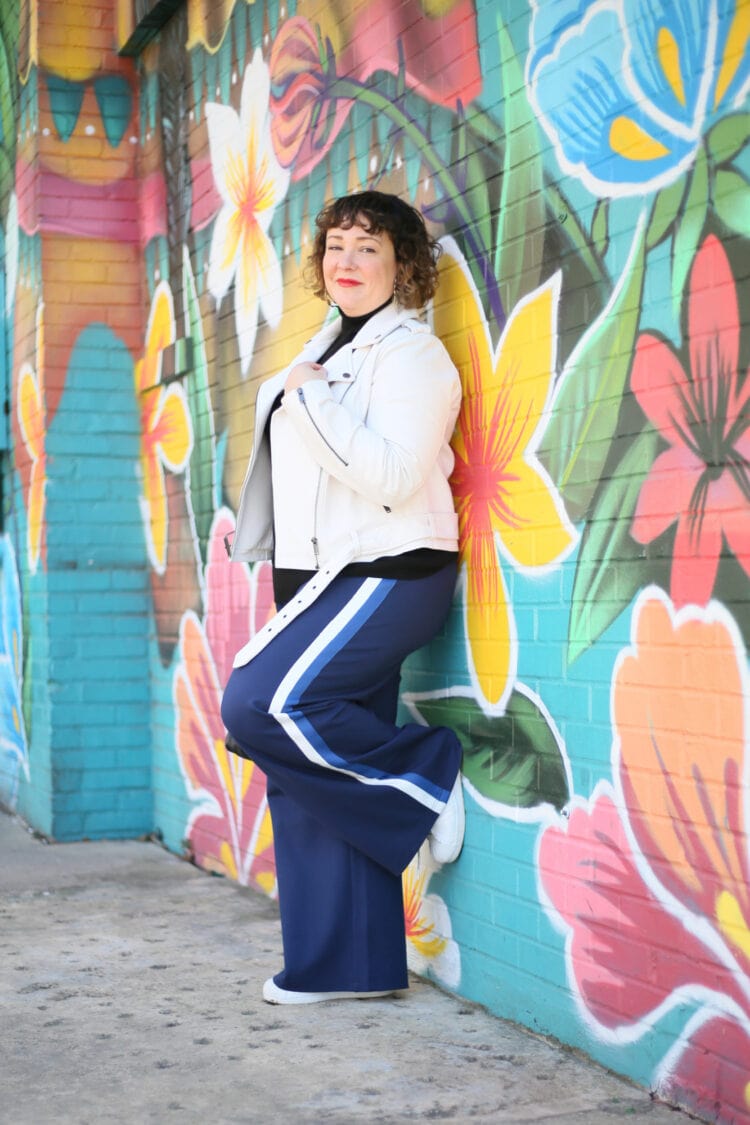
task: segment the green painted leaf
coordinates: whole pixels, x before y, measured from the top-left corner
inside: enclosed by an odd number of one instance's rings
[[[512,694],[504,716],[486,715],[472,696],[457,695],[407,700],[410,709],[428,725],[446,725],[455,730],[464,748],[463,773],[480,794],[490,800],[513,807],[527,809],[549,804],[560,810],[569,800],[569,785],[562,752],[557,738],[538,704],[517,688]]]
[[[14,170],[12,161],[3,147],[0,147],[0,220],[5,220],[6,204],[14,185]]]
[[[372,111],[370,106],[360,101],[355,101],[351,112],[352,124],[351,132],[359,182],[362,189],[366,188],[370,173]]]
[[[349,181],[350,118],[348,118],[330,151],[328,161],[331,177],[333,198],[338,198],[347,194]]]
[[[326,201],[327,185],[326,163],[324,162],[313,169],[307,178],[306,185],[308,190],[307,207],[310,229],[313,230],[315,218],[322,209]]]
[[[215,454],[214,423],[208,378],[208,367],[200,308],[188,250],[186,245],[183,249],[183,290],[185,297],[185,321],[192,341],[193,363],[187,381],[187,396],[193,429],[194,441],[189,463],[190,495],[201,557],[205,563],[214,510],[215,488]]]
[[[10,149],[15,143],[14,104],[13,98],[14,88],[14,77],[9,60],[11,56],[10,45],[0,36],[0,142]]]
[[[659,439],[657,432],[649,425],[629,444],[612,477],[602,483],[598,491],[580,544],[571,603],[568,644],[568,664],[572,662],[597,640],[627,606],[640,588],[649,582],[651,568],[644,548],[632,539],[630,530],[639,492],[657,454]]]
[[[464,198],[474,221],[475,230],[479,237],[479,245],[487,250],[492,246],[492,217],[489,196],[486,169],[480,156],[476,151],[472,151],[467,158],[465,167],[466,179]]]
[[[698,151],[694,168],[683,211],[676,227],[673,245],[672,266],[672,303],[675,317],[679,318],[686,280],[694,259],[705,223],[709,196],[708,166],[704,149],[700,147]]]
[[[744,112],[729,115],[721,119],[708,133],[706,139],[706,144],[710,159],[716,164],[722,164],[731,161],[750,140],[750,113]]]
[[[426,133],[432,148],[443,165],[448,168],[451,163],[451,154],[453,142],[453,135],[454,115],[441,106],[432,105],[428,108]]]
[[[645,263],[645,222],[640,221],[636,229],[632,250],[622,276],[606,305],[576,346],[561,376],[553,407],[553,413],[541,445],[541,455],[565,499],[570,516],[575,521],[585,515],[595,492],[615,434],[620,407],[629,372],[640,315]]]
[[[533,291],[539,284],[543,259],[543,244],[546,218],[542,160],[540,151],[538,126],[528,101],[523,71],[506,28],[498,15],[497,29],[503,92],[504,130],[505,147],[499,217],[495,251],[495,272],[506,311],[512,310],[522,296]]]
[[[683,198],[686,190],[686,182],[684,176],[657,193],[652,210],[647,235],[647,248],[650,250],[660,243],[670,232],[677,217],[681,210]]]
[[[609,200],[601,200],[596,204],[591,226],[591,240],[597,253],[601,258],[606,255],[609,243]]]
[[[264,20],[267,4],[253,3],[254,4],[244,6],[247,16],[249,27],[249,39],[253,50],[262,46],[264,33]]]
[[[715,176],[714,204],[717,215],[729,229],[745,238],[750,238],[750,185],[744,176],[734,170],[719,170]]]

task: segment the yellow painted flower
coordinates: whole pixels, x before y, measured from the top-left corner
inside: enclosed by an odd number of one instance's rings
[[[168,535],[168,518],[165,469],[177,474],[185,469],[192,449],[192,427],[185,395],[181,386],[174,384],[167,387],[161,385],[162,350],[175,342],[175,320],[172,294],[166,282],[161,282],[154,291],[147,328],[145,354],[134,366],[135,389],[141,413],[141,459],[142,489],[141,506],[150,561],[156,571],[162,575],[166,566]]]
[[[42,550],[47,483],[45,442],[46,428],[46,412],[43,382],[44,361],[43,352],[43,303],[39,302],[36,315],[36,346],[35,369],[28,361],[22,364],[19,372],[17,398],[17,414],[21,435],[31,462],[27,501],[27,548],[30,573],[36,573]]]
[[[511,315],[494,353],[480,298],[457,248],[448,241],[441,262],[440,304],[435,310],[435,326],[460,372],[463,386],[463,402],[453,442],[456,460],[452,483],[460,524],[460,557],[464,579],[466,635],[476,688],[489,710],[502,712],[512,687],[518,657],[515,624],[497,551],[517,569],[540,571],[563,558],[577,538],[558,493],[536,455],[551,394],[556,357],[559,274],[522,300]]]
[[[242,375],[246,374],[252,358],[260,308],[267,323],[273,327],[278,326],[282,309],[282,277],[280,265],[268,233],[276,206],[284,199],[289,183],[289,173],[278,164],[271,140],[269,109],[270,81],[268,68],[257,48],[243,78],[239,117],[233,108],[216,103],[205,105],[213,176],[223,204],[215,220],[209,259],[208,287],[219,304],[235,280],[235,322]]]
[[[459,947],[453,939],[450,917],[445,903],[438,895],[425,893],[431,875],[436,868],[429,854],[429,848],[425,845],[405,871],[402,878],[408,967],[414,972],[424,976],[428,972],[449,988],[456,988],[460,981],[461,971]]]

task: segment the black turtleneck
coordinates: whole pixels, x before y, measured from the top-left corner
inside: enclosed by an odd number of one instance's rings
[[[318,360],[319,364],[324,364],[329,359],[342,347],[352,341],[366,322],[384,308],[392,302],[390,297],[375,309],[359,316],[349,316],[339,309],[341,324],[339,333]]]
[[[385,556],[369,562],[351,563],[341,571],[342,576],[368,576],[401,579],[414,579],[432,574],[449,564],[456,564],[458,553],[430,548],[417,548],[395,556]],[[277,567],[274,561],[272,572],[274,595],[277,610],[293,598],[301,586],[313,576],[315,572],[296,569]],[[340,309],[341,325],[339,333],[319,358],[317,362],[324,364],[344,346],[352,341],[366,322],[390,303],[393,298],[389,298],[380,307],[359,316],[349,316]],[[280,404],[283,391],[274,404],[273,410]]]

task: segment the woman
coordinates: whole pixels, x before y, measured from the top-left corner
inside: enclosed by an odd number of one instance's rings
[[[221,707],[231,750],[255,761],[266,774],[274,834],[285,969],[264,984],[263,997],[268,1003],[297,1003],[387,995],[408,986],[401,874],[427,837],[438,862],[455,860],[463,840],[464,814],[460,775],[461,747],[453,730],[395,723],[401,663],[442,629],[451,604],[457,568],[457,522],[448,481],[454,461],[449,445],[460,404],[460,379],[443,346],[416,314],[436,291],[438,251],[417,211],[395,196],[367,191],[337,200],[320,212],[310,266],[315,294],[338,306],[340,317],[312,338],[291,366],[260,387],[256,411],[254,448],[240,499],[231,558],[246,561],[272,557],[277,615],[237,654]]]

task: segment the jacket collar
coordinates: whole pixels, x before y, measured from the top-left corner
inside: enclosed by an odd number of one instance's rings
[[[410,320],[419,319],[419,310],[402,308],[392,302],[370,318],[363,326],[349,345],[353,350],[370,346],[381,339],[402,324]],[[306,345],[304,351],[322,354],[339,333],[341,323],[338,317],[322,328]]]

